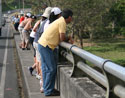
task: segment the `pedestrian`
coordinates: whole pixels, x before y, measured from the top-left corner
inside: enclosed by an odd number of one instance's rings
[[[30,35],[30,41],[34,42],[32,43],[35,50],[36,56],[36,62],[33,66],[29,68],[29,70],[32,76],[32,73],[34,69],[35,68],[37,67],[35,66],[39,64],[35,64],[40,62],[38,62],[40,58],[39,56],[38,49],[37,42],[40,36],[40,34],[42,31],[41,32],[41,27],[44,21],[45,22],[47,19],[47,17],[48,19],[52,8],[51,7],[47,7],[44,13],[43,14],[41,19],[36,22]]]
[[[20,19],[19,24],[23,21],[24,21],[25,18],[23,13],[21,13],[20,16],[21,16]]]
[[[14,22],[14,27],[17,32],[18,30],[19,23],[19,19],[18,15],[15,15]]]
[[[46,30],[44,31],[42,35],[38,41],[39,45],[38,43],[38,48],[41,56],[42,68],[43,80],[43,84],[44,92],[45,96],[58,96],[59,94],[59,92],[57,92],[54,90],[55,84],[55,80],[56,76],[57,66],[54,55],[54,50],[58,45],[60,42],[64,41],[68,41],[68,39],[71,43],[73,42],[71,38],[72,37],[66,37],[65,33],[66,31],[66,24],[70,23],[72,21],[72,17],[73,13],[71,10],[67,9],[62,12],[62,17],[61,17],[50,24]]]
[[[31,16],[27,23],[22,31],[23,37],[22,49],[24,50],[25,49],[29,50],[30,49],[29,46],[29,37],[30,33],[32,30],[32,23],[36,18],[36,16],[32,15]]]
[[[41,85],[40,91],[43,92],[43,90],[41,90],[42,88],[43,81],[42,77],[41,62],[40,55],[38,49],[38,40],[41,35],[43,31],[44,25],[48,18],[49,18],[51,11],[52,8],[51,7],[47,7],[45,10],[45,12],[43,14],[41,19],[36,22],[32,31],[33,32],[35,33],[30,37],[30,39],[34,37],[33,46],[35,50],[36,56],[36,61],[31,68],[30,66],[29,69],[29,70],[32,76],[33,69],[34,71],[35,67],[37,71],[36,76],[37,79],[42,79],[40,81],[40,85]]]
[[[43,31],[46,30],[46,28],[48,28],[48,27],[50,24],[61,16],[62,11],[60,10],[60,8],[57,7],[54,7],[52,8],[50,16],[49,16],[49,19],[48,19],[43,23],[44,25],[42,25],[43,26]],[[44,92],[43,86],[42,85],[40,90],[41,93]],[[57,49],[54,50],[54,53],[57,54],[56,52]],[[55,55],[55,60],[57,60],[57,58],[56,58],[57,56]],[[41,63],[41,67],[42,67],[42,63]],[[40,52],[38,51],[38,52]],[[40,53],[39,53],[40,54]],[[57,62],[57,61],[56,61]],[[41,69],[42,70],[42,69]]]
[[[23,21],[19,24],[18,28],[19,34],[20,32],[20,37],[21,41],[19,45],[20,48],[22,48],[23,40],[23,36],[22,31],[25,26],[30,19],[31,15],[31,13],[27,13],[25,16]],[[25,46],[25,43],[24,44]]]

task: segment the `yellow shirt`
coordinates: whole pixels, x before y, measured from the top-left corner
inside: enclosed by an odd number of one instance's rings
[[[66,23],[64,18],[62,17],[60,17],[60,18],[51,23],[49,26],[43,33],[38,41],[38,43],[45,47],[48,45],[50,49],[51,47],[52,50],[56,48],[60,41],[60,36],[59,38],[60,33],[65,33],[66,29]]]

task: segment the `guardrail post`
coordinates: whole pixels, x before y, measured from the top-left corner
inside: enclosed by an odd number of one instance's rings
[[[73,67],[71,77],[75,77],[86,76],[86,74],[81,70],[77,67],[77,63],[80,61],[83,61],[85,64],[86,62],[87,61],[83,60],[84,59],[78,56],[72,52],[71,51],[72,48],[76,46],[74,45],[72,45],[70,49],[70,54],[72,55],[73,59]]]
[[[125,98],[125,96],[123,97],[119,97],[121,96],[117,97],[119,96],[114,93],[114,88],[118,85],[123,85],[121,86],[125,87],[125,82],[119,79],[113,75],[109,73],[106,71],[105,71],[104,67],[107,62],[112,62],[110,60],[106,60],[103,64],[103,72],[107,79],[108,84],[107,87],[106,98]],[[124,95],[125,95],[125,94],[124,93]]]
[[[64,48],[63,47],[59,47],[59,59],[58,57],[59,61],[58,59],[59,63],[60,63],[64,62],[62,63],[66,62],[66,58],[60,55],[63,54],[64,54],[65,51],[68,51]],[[65,55],[66,55],[66,54],[65,53]]]
[[[62,56],[60,55],[63,54],[66,56],[67,54],[64,52],[68,51],[68,50],[62,47],[59,47],[58,52],[58,57],[59,55],[58,60],[57,73],[56,85],[58,90],[60,91],[60,68],[65,67],[72,67],[72,65],[67,65],[66,58],[65,58]]]

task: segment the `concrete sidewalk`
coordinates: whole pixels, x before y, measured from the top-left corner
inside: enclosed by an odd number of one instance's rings
[[[31,50],[23,50],[19,48],[20,38],[19,33],[15,33],[14,36],[16,47],[19,60],[20,63],[21,75],[22,73],[23,87],[25,95],[26,98],[46,98],[44,95],[44,93],[40,93],[40,87],[39,80],[37,80],[35,76],[31,76],[29,72],[28,67],[33,65],[34,61],[33,63],[33,51]],[[49,96],[49,98],[62,98],[59,96]]]

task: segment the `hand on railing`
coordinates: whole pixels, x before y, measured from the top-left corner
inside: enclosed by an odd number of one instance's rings
[[[70,35],[69,38],[68,42],[72,44],[74,43],[74,41]]]
[[[69,43],[73,44],[74,42],[73,38],[70,36],[66,36],[65,33],[60,33],[60,42],[64,41]]]

